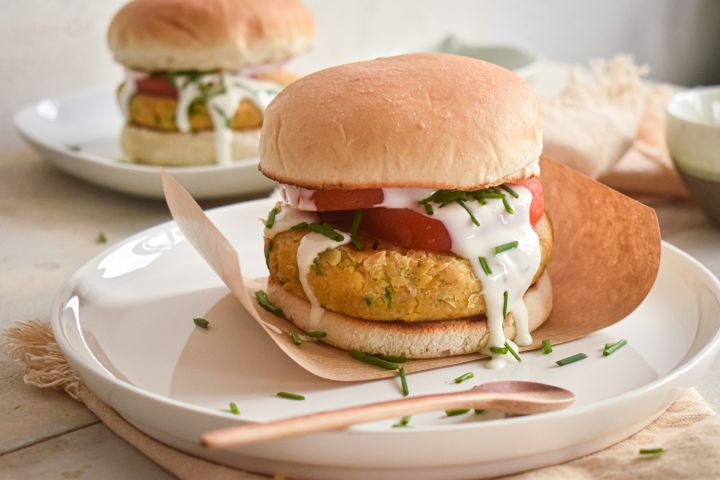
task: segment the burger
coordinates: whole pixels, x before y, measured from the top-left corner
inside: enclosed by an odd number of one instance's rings
[[[283,198],[265,219],[265,256],[269,272],[267,299],[299,328],[342,350],[420,359],[482,352],[491,356],[490,367],[519,360],[518,347],[532,344],[531,332],[546,320],[552,308],[552,289],[546,266],[551,257],[553,242],[552,226],[543,206],[543,188],[538,176],[542,146],[541,115],[538,102],[529,85],[515,74],[496,65],[465,57],[442,54],[411,54],[343,65],[323,70],[292,83],[275,98],[266,111],[260,142],[260,171],[280,183]]]
[[[294,76],[283,70],[284,62],[309,49],[314,40],[314,23],[310,12],[296,0],[134,0],[124,6],[114,17],[108,30],[108,42],[116,60],[126,66],[125,80],[118,90],[119,105],[126,120],[121,137],[121,146],[129,158],[142,163],[179,166],[224,163],[257,155],[260,129],[264,119],[264,110],[283,86],[293,80]]]

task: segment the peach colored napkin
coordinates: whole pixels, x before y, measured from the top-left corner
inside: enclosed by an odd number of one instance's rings
[[[569,480],[634,478],[639,479],[681,478],[705,479],[716,478],[720,469],[720,420],[695,390],[687,391],[657,419],[642,431],[623,441],[597,453],[562,464],[543,468],[503,478],[517,480],[544,479],[565,479]],[[24,378],[26,383],[42,388],[54,388],[66,391],[71,397],[83,403],[110,429],[142,453],[179,478],[187,480],[241,480],[262,479],[266,477],[216,464],[187,454],[158,442],[133,427],[116,412],[87,389],[68,364],[54,339],[51,329],[46,323],[34,320],[27,322],[19,322],[5,331],[5,348],[10,357],[22,363],[27,369]],[[659,458],[640,458],[638,448],[663,447],[667,452]],[[279,471],[276,477],[283,477]]]
[[[665,105],[672,91],[672,86],[664,84],[651,84],[642,80],[648,71],[647,67],[637,65],[629,55],[619,55],[610,60],[600,60],[592,62],[590,71],[577,67],[572,70],[563,91],[556,97],[543,99],[544,154],[629,195],[647,195],[671,197],[687,197],[687,192],[672,164],[665,140]]]

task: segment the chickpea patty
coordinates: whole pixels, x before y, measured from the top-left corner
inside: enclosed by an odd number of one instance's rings
[[[486,310],[481,284],[468,260],[448,252],[434,252],[402,249],[386,242],[365,241],[367,248],[361,252],[349,244],[333,249],[329,249],[318,255],[308,277],[314,293],[321,305],[330,310],[351,316],[370,320],[387,321],[401,320],[407,322],[464,318],[484,314]],[[269,250],[268,263],[271,277],[279,282],[284,289],[299,297],[306,299],[298,274],[296,256],[300,241],[307,231],[287,231],[276,235]],[[535,227],[540,240],[541,262],[533,282],[541,275],[551,256],[553,241],[552,224],[545,214]],[[265,239],[267,252],[270,240]]]
[[[168,97],[162,97],[143,94],[136,94],[132,99],[129,105],[130,120],[133,124],[157,130],[170,131],[178,131],[176,120],[177,99]],[[235,130],[252,129],[259,128],[262,124],[263,114],[250,100],[245,99],[241,101],[231,122],[231,128]],[[189,121],[192,131],[213,130],[213,124],[206,103],[197,101],[191,104],[188,110]]]

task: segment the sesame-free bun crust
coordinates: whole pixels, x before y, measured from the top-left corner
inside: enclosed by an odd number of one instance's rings
[[[338,66],[320,71],[298,80],[283,90],[270,105],[265,114],[260,143],[260,170],[267,176],[280,182],[318,189],[339,188],[346,189],[396,187],[470,190],[503,183],[538,174],[538,160],[542,149],[541,114],[538,101],[528,83],[509,71],[487,62],[460,56],[428,53],[397,56]]]
[[[271,278],[268,281],[268,294],[270,299],[284,311],[285,316],[299,328],[305,331],[324,331],[327,335],[321,340],[342,350],[355,350],[374,354],[389,355],[403,355],[415,359],[434,358],[476,353],[486,345],[489,338],[485,317],[455,320],[435,321],[416,323],[392,322],[381,322],[361,319],[325,310],[316,326],[310,324],[310,304],[305,300],[283,289],[279,282]],[[552,288],[548,274],[544,273],[526,293],[524,297],[528,312],[530,330],[534,331],[547,319],[552,308]],[[511,313],[506,317],[503,327],[506,337],[513,340],[516,332],[514,319]]]
[[[215,132],[207,131],[188,133],[158,131],[126,124],[123,129],[120,140],[121,146],[126,155],[135,162],[163,166],[182,166],[205,165],[216,163],[215,156]],[[233,131],[232,150],[233,161],[257,156],[258,148],[259,129]]]
[[[240,70],[244,67],[284,61],[309,49],[314,42],[314,21],[309,11],[298,0],[133,0],[124,6],[114,17],[108,31],[108,43],[117,61],[133,69],[149,71],[206,70]]]

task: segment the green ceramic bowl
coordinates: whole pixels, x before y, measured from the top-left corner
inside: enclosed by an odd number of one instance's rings
[[[720,86],[694,88],[677,93],[669,101],[667,107],[667,129],[666,136],[670,154],[690,193],[709,217],[720,225]]]

